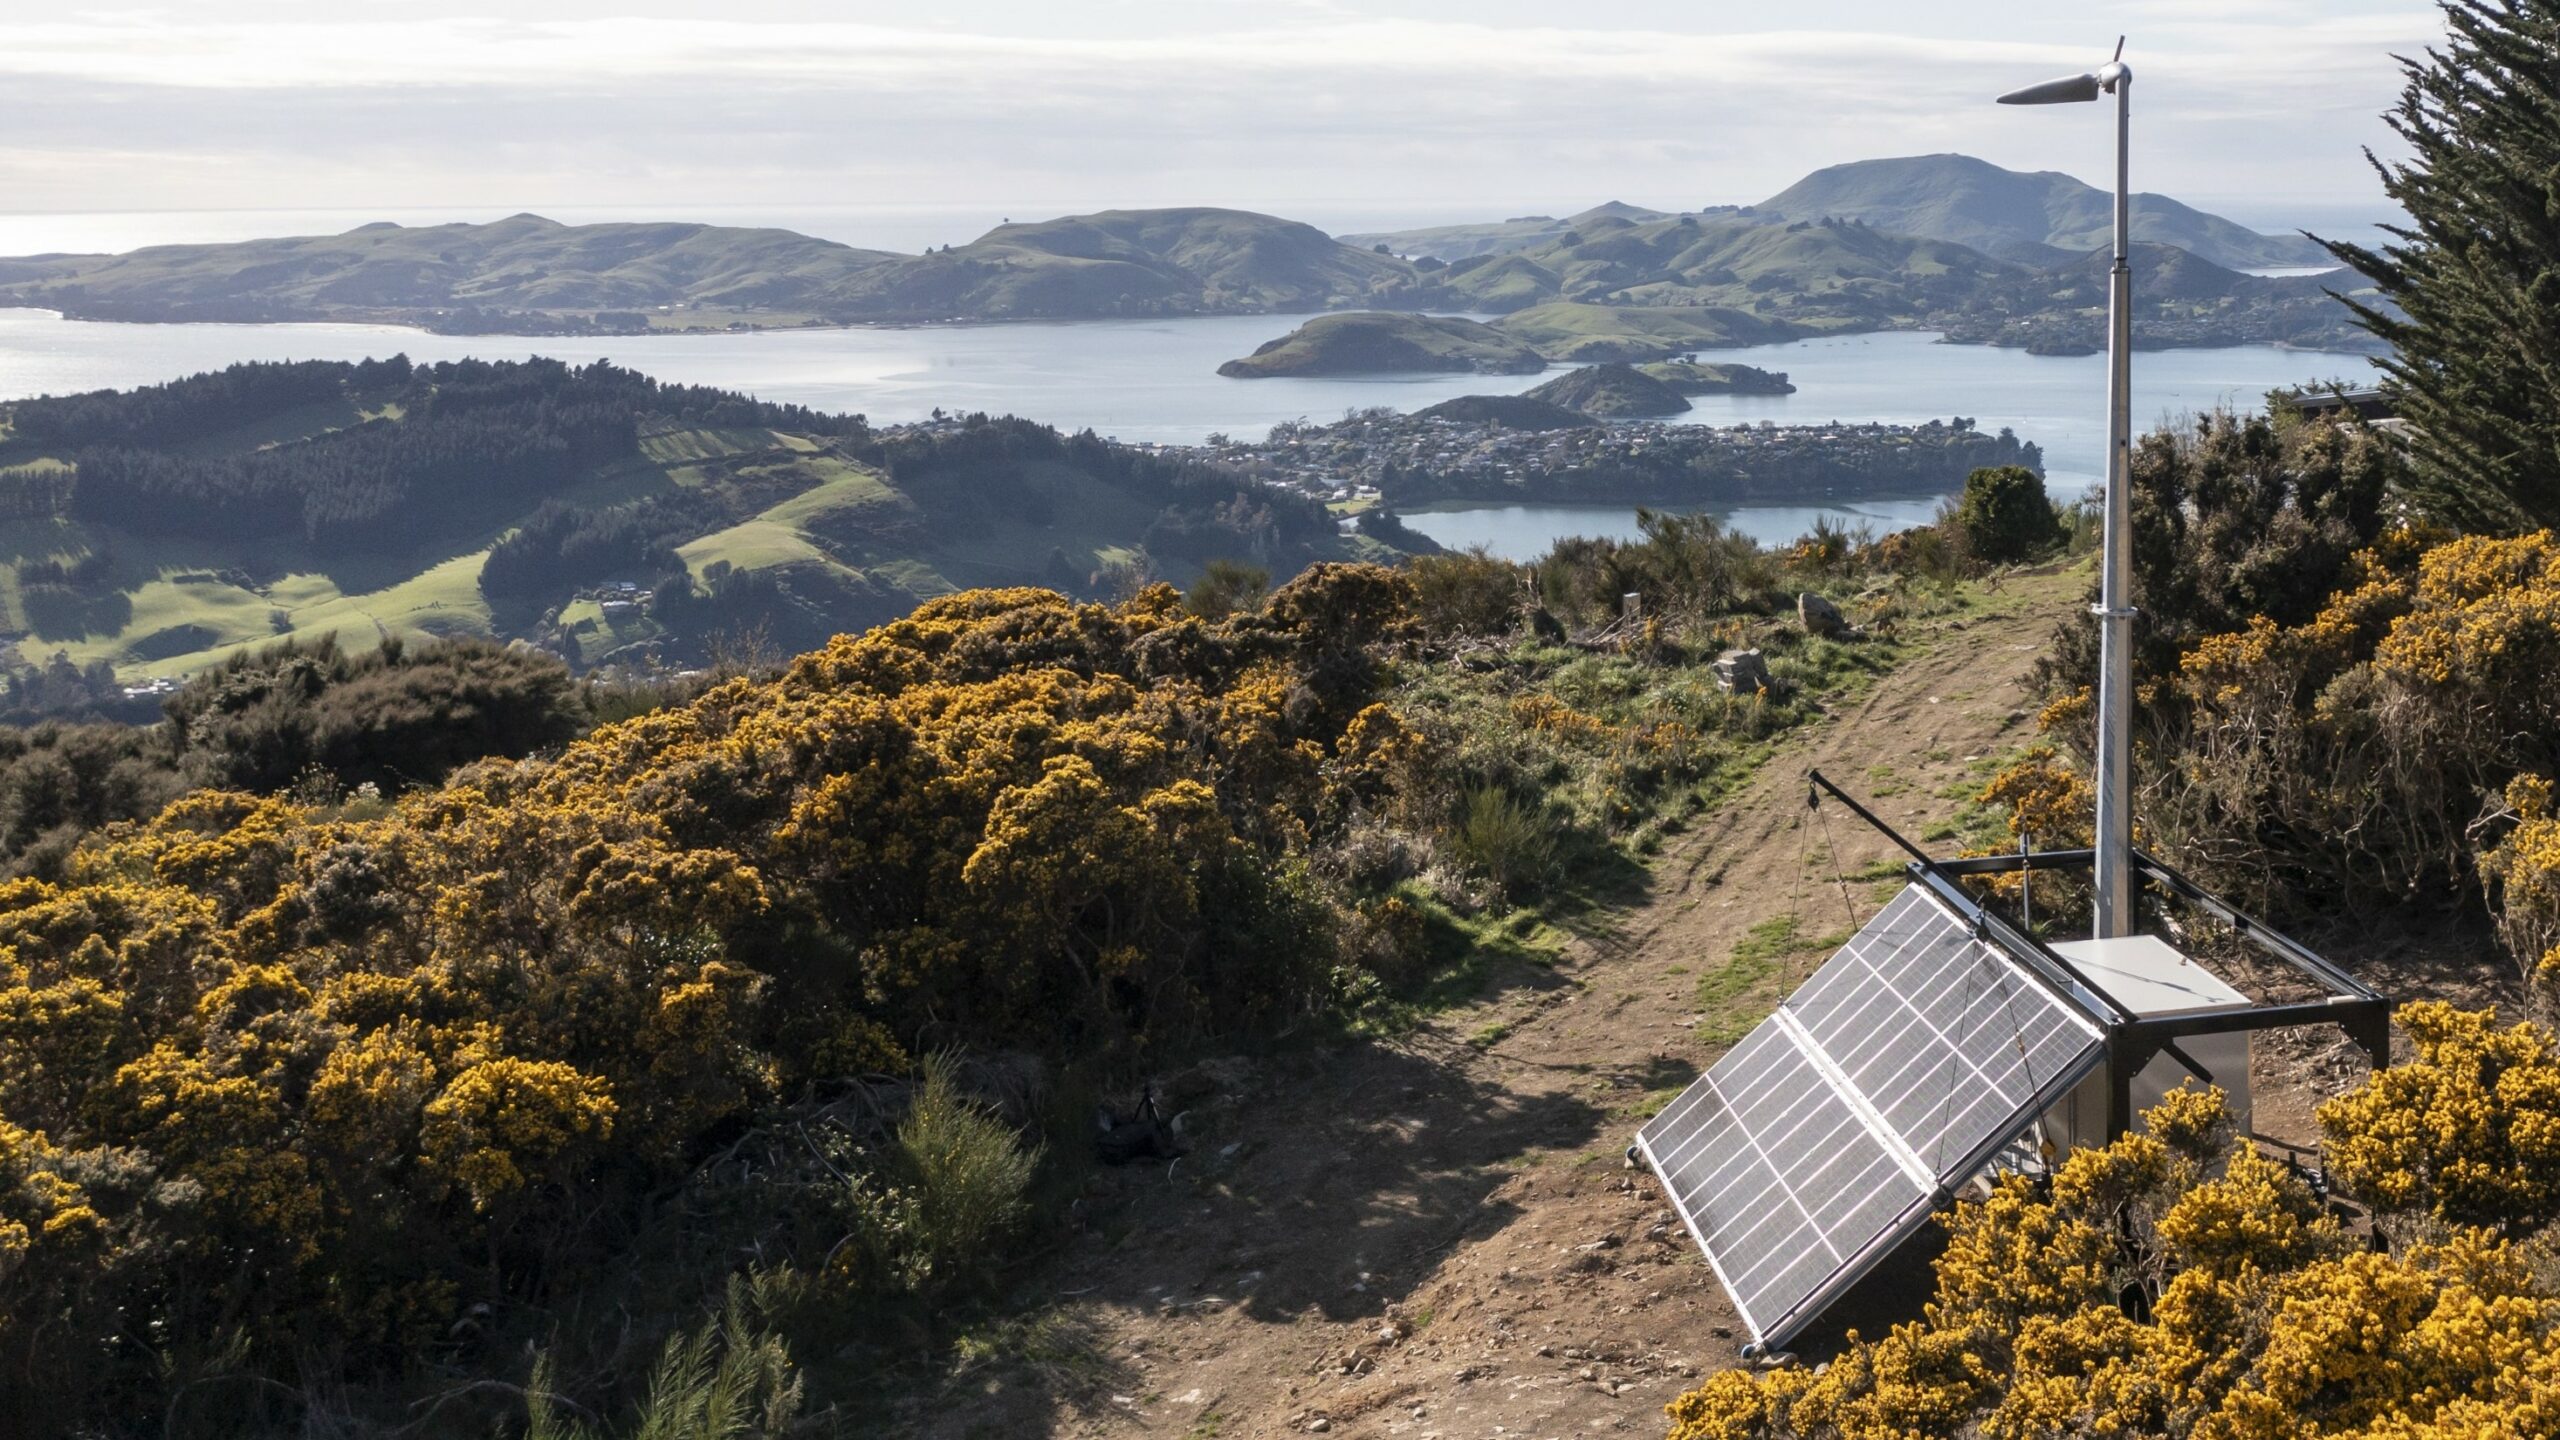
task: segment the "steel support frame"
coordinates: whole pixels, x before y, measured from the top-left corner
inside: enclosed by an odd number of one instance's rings
[[[2198,1068],[2174,1043],[2181,1038],[2335,1024],[2381,1069],[2388,1065],[2391,1004],[2385,997],[2292,938],[2237,909],[2139,848],[2131,852],[2135,878],[2212,915],[2328,992],[2318,1000],[2146,1016],[2127,1013],[2064,957],[1960,886],[1963,878],[2030,871],[2096,870],[2097,854],[2092,848],[1937,860],[1814,769],[1808,774],[1814,803],[1826,792],[1913,858],[1906,869],[1914,881],[1975,923],[1979,932],[2021,961],[2039,981],[2092,1015],[2106,1032],[2110,1132],[2121,1135],[2132,1130],[2132,1082],[2154,1057],[2167,1051],[2192,1071]]]

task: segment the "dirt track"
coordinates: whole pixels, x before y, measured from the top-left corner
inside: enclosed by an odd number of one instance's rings
[[[1806,937],[1846,930],[1876,907],[1875,881],[1834,881],[1893,855],[1889,845],[1836,805],[1808,816],[1802,772],[1816,764],[1913,836],[1954,809],[1941,792],[1968,779],[1970,763],[2031,738],[2033,714],[2020,681],[2085,581],[2066,573],[2013,580],[1971,617],[1925,625],[1907,662],[1785,747],[1746,788],[1660,858],[1645,898],[1612,916],[1553,969],[1522,965],[1494,976],[1484,995],[1401,1041],[1234,1072],[1224,1094],[1202,1104],[1199,1148],[1176,1166],[1122,1171],[1091,1202],[1094,1228],[1044,1271],[1026,1302],[1057,1301],[1059,1320],[1018,1347],[1031,1355],[968,1373],[916,1427],[937,1435],[1529,1437],[1661,1432],[1661,1406],[1696,1377],[1737,1361],[1736,1316],[1645,1172],[1624,1170],[1621,1155],[1645,1114],[1722,1051],[1708,1034],[1762,1013],[1822,957],[1810,949],[1774,964],[1727,1014],[1700,1015],[1697,985],[1755,925],[1793,914]],[[1840,1307],[1874,1324],[1914,1305],[1926,1273],[1909,1266]]]

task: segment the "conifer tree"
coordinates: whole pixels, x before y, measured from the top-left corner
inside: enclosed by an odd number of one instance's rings
[[[2450,30],[2445,44],[2403,63],[2407,85],[2387,120],[2413,152],[2406,161],[2373,163],[2410,222],[2387,228],[2394,240],[2374,248],[2324,241],[2332,254],[2364,275],[2401,313],[2349,299],[2362,325],[2395,348],[2381,367],[2410,433],[2413,497],[2436,517],[2470,530],[2502,534],[2560,524],[2560,0],[2441,0]]]

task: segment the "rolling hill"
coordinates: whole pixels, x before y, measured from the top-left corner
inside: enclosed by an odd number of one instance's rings
[[[861,318],[1049,318],[1196,313],[1308,312],[1350,306],[1410,307],[1428,303],[1431,288],[1422,272],[1403,260],[1345,244],[1308,225],[1236,210],[1190,208],[1109,212],[1000,227],[968,245],[874,267],[849,280],[835,301],[838,313]]]
[[[248,365],[151,388],[0,405],[0,666],[109,663],[127,682],[192,673],[242,646],[335,635],[351,650],[394,637],[482,634],[537,643],[582,664],[649,658],[691,664],[727,638],[753,634],[795,650],[905,613],[921,600],[971,586],[1035,584],[1088,592],[1142,572],[1185,580],[1210,559],[1233,558],[1291,574],[1312,559],[1386,553],[1373,539],[1343,535],[1319,502],[1207,465],[985,416],[877,431],[861,420],[655,381],[609,366],[467,362],[417,367],[401,360]]]
[[[1519,217],[1498,221],[1438,226],[1399,231],[1341,235],[1342,242],[1365,249],[1384,244],[1391,253],[1416,257],[1427,256],[1450,262],[1485,255],[1500,255],[1553,243],[1587,224],[1602,220],[1643,221],[1671,218],[1668,213],[1611,200],[1564,218],[1539,215]]]
[[[2047,268],[2110,242],[2110,194],[2058,172],[2015,172],[1966,155],[1942,154],[1852,162],[1820,169],[1757,206],[1716,206],[1689,213],[1699,221],[1787,222],[1831,218],[1860,221],[1876,229],[1967,246],[1999,258]],[[1450,262],[1539,250],[1605,221],[1642,223],[1680,217],[1615,201],[1560,219],[1545,216],[1344,235],[1344,242],[1363,248],[1383,244],[1391,253]],[[2179,246],[2228,269],[2332,264],[2325,250],[2297,235],[2266,235],[2157,194],[2138,194],[2133,205],[2135,239]]]
[[[1525,397],[1601,419],[1651,418],[1688,411],[1692,407],[1676,388],[1624,363],[1604,363],[1577,368],[1529,391]]]
[[[1820,169],[1753,208],[1789,220],[1836,218],[1861,221],[1874,227],[1966,245],[1997,257],[2019,259],[2040,266],[2112,243],[2112,195],[2060,172],[2015,172],[1963,154],[1939,154],[1852,162]],[[2298,235],[2265,235],[2158,194],[2138,193],[2132,197],[2132,226],[2135,240],[2177,246],[2219,266],[2233,269],[2333,264],[2325,249]]]
[[[478,316],[639,312],[682,306],[729,313],[814,307],[859,274],[902,258],[779,230],[687,224],[605,224],[569,226],[528,213],[489,223],[409,227],[377,222],[341,234],[228,243],[154,246],[120,255],[61,257],[0,270],[0,296],[9,303],[47,305],[80,316],[115,319],[311,320],[369,317],[441,318],[463,325]]]
[[[127,320],[376,320],[458,331],[686,328],[886,320],[1061,318],[1207,313],[1305,312],[1350,306],[1410,307],[1430,303],[1437,283],[1412,263],[1341,243],[1304,224],[1241,211],[1191,208],[1111,212],[999,227],[969,244],[915,256],[863,250],[787,231],[688,224],[565,225],[529,214],[480,225],[366,225],[339,235],[152,247],[116,256],[56,256],[0,261],[0,304],[46,306],[79,317]]]
[[[1452,264],[1446,282],[1457,301],[1489,310],[1511,309],[1498,325],[1554,361],[1660,361],[1694,350],[1766,343],[1811,335],[1895,328],[1935,328],[1962,342],[2078,349],[2101,330],[2109,255],[2083,251],[2048,267],[1998,260],[1966,245],[1890,232],[1851,220],[1763,223],[1730,217],[1683,216],[1651,221],[1599,220],[1579,227],[1579,236],[1511,255]],[[2264,343],[2338,351],[2370,351],[2374,342],[2326,292],[2333,276],[2266,278],[2239,274],[2171,244],[2144,242],[2134,255],[2138,347]],[[1553,297],[1512,309],[1476,287],[1479,276],[1529,269],[1554,278]]]
[[[1691,358],[1642,364],[1638,368],[1648,376],[1670,386],[1685,396],[1724,394],[1775,395],[1794,393],[1795,387],[1785,372],[1773,372],[1746,364],[1701,362]]]
[[[1561,301],[1531,307],[1503,318],[1501,328],[1557,362],[1658,361],[1697,350],[1777,343],[1801,337],[1810,332],[1739,309],[1664,305],[1634,307]]]
[[[118,256],[42,256],[0,261],[0,305],[49,306],[76,317],[118,320],[361,321],[415,324],[454,333],[632,332],[843,323],[1094,319],[1227,314],[1456,311],[1517,317],[1512,332],[1550,360],[1661,360],[1697,347],[1761,343],[1818,333],[1924,326],[1994,343],[2033,343],[2082,325],[2085,237],[2094,191],[2058,175],[2025,176],[1951,156],[1834,167],[1778,197],[1824,211],[1813,219],[1738,208],[1673,216],[1613,202],[1558,220],[1532,216],[1441,238],[1461,257],[1410,259],[1333,239],[1304,224],[1246,211],[1206,208],[1113,211],[998,227],[968,244],[911,256],[861,250],[785,231],[674,224],[565,225],[527,214],[484,225],[365,226],[341,235],[149,248]],[[2183,248],[2192,264],[2147,259],[2136,339],[2146,345],[2272,343],[2369,350],[2319,287],[2237,276],[2211,258],[2300,259],[2298,246],[2162,201],[2144,212],[2161,255]]]
[[[1764,312],[1800,311],[1805,319],[1875,319],[1961,298],[2019,274],[2022,269],[1961,245],[1853,225],[1812,223],[1770,224],[1741,219],[1682,216],[1648,221],[1605,219],[1580,226],[1572,235],[1512,256],[1450,266],[1445,283],[1457,300],[1494,311],[1503,308],[1482,279],[1524,265],[1555,278],[1549,299],[1627,306],[1720,306]]]

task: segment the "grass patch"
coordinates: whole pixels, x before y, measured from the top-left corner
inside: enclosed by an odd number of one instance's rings
[[[1090,1392],[1113,1374],[1113,1367],[1092,1327],[1058,1311],[992,1316],[962,1331],[951,1345],[951,1378],[957,1380],[975,1373],[1007,1369],[1027,1372],[1054,1389],[1070,1394]]]
[[[1693,991],[1696,1007],[1703,1017],[1695,1028],[1698,1036],[1709,1044],[1733,1045],[1764,1017],[1776,1000],[1769,982],[1778,976],[1786,960],[1795,956],[1835,950],[1849,938],[1844,932],[1813,936],[1805,933],[1797,916],[1783,915],[1755,924],[1728,953],[1723,963],[1700,974]]]
[[[1479,1051],[1488,1050],[1510,1035],[1515,1027],[1509,1021],[1494,1021],[1483,1026],[1468,1036],[1468,1043]]]
[[[1621,1110],[1627,1119],[1639,1122],[1650,1119],[1666,1107],[1684,1091],[1685,1086],[1667,1086],[1648,1092]]]

